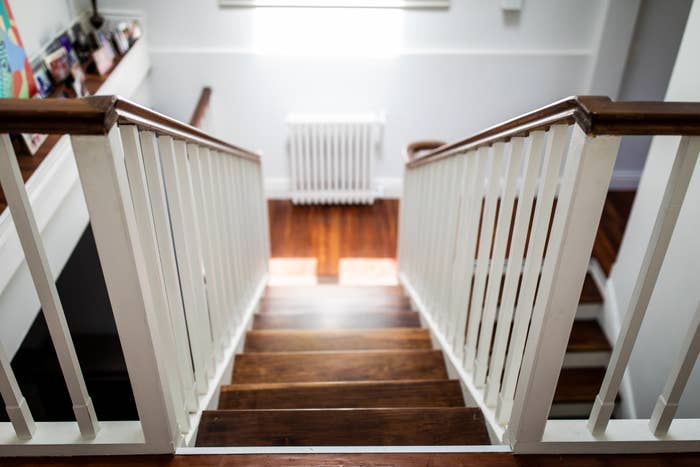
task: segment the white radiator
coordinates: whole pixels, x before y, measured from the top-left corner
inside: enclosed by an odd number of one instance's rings
[[[377,195],[374,183],[374,171],[375,159],[381,146],[383,120],[373,114],[356,115],[292,115],[287,118],[290,179],[290,193],[293,204],[345,204],[372,203]]]

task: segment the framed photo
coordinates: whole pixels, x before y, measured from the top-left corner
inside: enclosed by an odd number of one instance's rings
[[[86,77],[84,72],[80,64],[76,62],[71,69],[71,73],[73,80],[73,88],[76,94],[76,97],[86,97],[90,95],[85,86]]]
[[[62,83],[71,73],[71,69],[68,56],[65,48],[59,47],[48,55],[44,59],[46,65],[55,83]]]
[[[95,50],[92,54],[94,63],[97,70],[98,74],[103,75],[110,71],[113,65],[114,59],[114,54],[110,50],[103,46]]]
[[[31,133],[33,134],[25,134],[21,134],[21,135],[27,147],[27,149],[31,155],[35,155],[36,153],[48,136],[47,134]]]
[[[54,87],[48,72],[46,68],[43,63],[39,63],[33,70],[34,77],[38,91],[38,95],[43,98],[44,97],[48,97],[54,91]]]
[[[124,22],[118,24],[112,33],[113,42],[116,48],[120,55],[123,55],[129,50],[130,46],[128,31],[128,24]]]

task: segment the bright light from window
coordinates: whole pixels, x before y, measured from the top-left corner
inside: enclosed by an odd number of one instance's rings
[[[287,56],[316,57],[391,57],[397,55],[400,47],[403,31],[403,10],[356,9],[292,8],[260,8],[253,11],[253,47],[256,53]]]

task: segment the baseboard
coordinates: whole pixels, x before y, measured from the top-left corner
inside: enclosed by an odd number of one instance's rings
[[[402,193],[402,177],[378,177],[374,179],[377,190],[377,198],[400,198]],[[266,177],[264,180],[264,188],[267,199],[290,199],[289,186],[289,178],[285,177]]]

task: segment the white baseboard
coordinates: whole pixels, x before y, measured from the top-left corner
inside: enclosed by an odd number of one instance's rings
[[[265,195],[269,199],[287,199],[291,198],[289,191],[289,178],[285,177],[265,177],[264,182]],[[378,177],[374,179],[378,194],[377,198],[397,198],[401,197],[402,191],[402,177]]]

